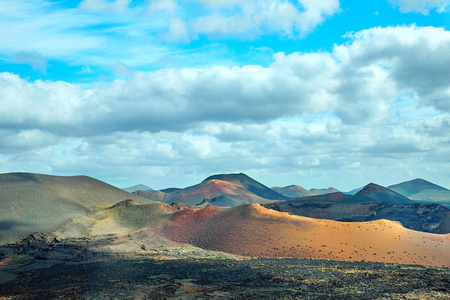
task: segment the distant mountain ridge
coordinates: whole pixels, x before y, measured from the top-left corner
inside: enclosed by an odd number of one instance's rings
[[[412,200],[422,202],[428,202],[441,203],[450,206],[450,190],[443,187],[430,182],[423,179],[418,178],[413,180],[412,180],[389,186],[388,188]]]
[[[167,203],[178,202],[186,204],[190,206],[204,206],[210,204],[221,207],[226,206],[236,206],[244,204],[257,203],[269,203],[282,200],[287,200],[287,198],[264,185],[251,178],[245,174],[241,173],[235,173],[231,174],[219,174],[210,176],[198,184],[188,187],[182,189],[174,188],[162,190],[158,193],[154,192],[139,193],[141,195],[155,201],[162,201]]]
[[[357,193],[351,197],[351,202],[375,202],[398,203],[412,203],[412,200],[409,199],[396,192],[389,189],[373,183],[370,183]]]
[[[340,192],[335,192],[326,194],[316,195],[305,197],[301,197],[293,199],[286,201],[286,203],[322,202],[343,203],[377,202],[394,203],[412,203],[413,201],[395,192],[374,183],[370,183],[354,195],[350,195]]]
[[[417,203],[395,192],[381,186],[372,183],[367,185],[355,195],[348,195],[339,192],[328,194],[297,198],[283,202],[279,202],[270,204],[265,204],[264,206],[278,211],[291,213],[296,215],[314,218],[350,222],[361,222],[385,219],[401,222],[402,225],[410,229],[435,233],[450,233],[450,209],[438,204]]]
[[[309,196],[315,195],[313,193],[302,187],[298,185],[289,185],[291,186],[281,187],[272,187],[272,191],[273,190],[284,196],[288,198],[295,198]]]
[[[139,184],[137,185],[125,188],[122,189],[130,193],[133,193],[139,190],[144,191],[152,191],[153,189],[144,184]]]
[[[330,188],[321,188],[323,189],[312,188],[309,190],[310,192],[316,195],[330,194],[331,193],[340,192],[340,191],[332,187],[328,187]]]

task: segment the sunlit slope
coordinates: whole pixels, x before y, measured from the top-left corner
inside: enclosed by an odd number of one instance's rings
[[[23,237],[35,231],[48,233],[60,226],[72,218],[83,216],[92,207],[105,207],[127,199],[132,199],[142,202],[150,202],[146,199],[129,193],[125,191],[90,177],[82,176],[67,177],[25,173],[0,174],[0,243],[11,242]]]
[[[209,205],[203,208],[182,210],[164,203],[141,204],[128,201],[74,220],[56,232],[55,235],[63,238],[72,237],[87,237],[95,240],[112,237],[109,246],[126,251],[161,245],[177,245],[188,244],[207,249],[248,256],[288,257],[362,261],[377,261],[394,263],[417,264],[439,266],[450,266],[450,234],[442,235],[420,232],[406,229],[398,222],[383,220],[368,222],[349,223],[316,219],[292,215],[267,209],[258,204],[252,204],[229,208],[221,208]]]
[[[241,255],[291,257],[360,261],[363,260],[396,263],[419,264],[439,266],[443,265],[450,266],[450,234],[440,235],[408,230],[396,222],[386,220],[358,223],[349,223],[326,220],[321,220],[291,215],[267,209],[257,204],[252,204],[226,209],[221,209],[210,206],[206,208],[194,211],[183,211],[171,217],[173,224],[167,231],[168,237],[176,241],[188,243],[207,249],[218,250]]]

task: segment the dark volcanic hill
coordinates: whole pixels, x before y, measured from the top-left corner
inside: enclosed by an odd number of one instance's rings
[[[317,195],[329,194],[332,193],[338,192],[340,191],[332,187],[330,187],[325,189],[326,188],[321,189],[313,188],[309,190],[312,194]]]
[[[443,204],[450,205],[450,190],[422,179],[415,179],[413,180],[394,185],[389,186],[388,188],[412,200],[423,202],[433,202]]]
[[[262,184],[246,175],[247,174],[240,173],[236,174],[224,174],[214,175],[209,177],[204,180],[204,182],[215,180],[220,180],[225,182],[234,183],[238,185],[242,185],[246,189],[252,193],[262,198],[272,200],[286,200],[286,197],[285,197]]]
[[[104,207],[128,199],[143,202],[151,202],[146,199],[130,193],[98,180],[85,176],[75,176],[69,177],[24,173],[0,174],[0,243],[14,241],[36,231],[48,233],[60,226],[72,218],[83,216],[93,207]]]
[[[365,187],[361,187],[359,188],[353,189],[347,192],[344,192],[344,194],[350,195],[354,195],[363,189]]]
[[[350,202],[356,203],[357,202],[375,202],[398,203],[411,203],[412,201],[405,197],[393,191],[376,184],[372,183],[366,185],[363,189],[350,198]]]
[[[298,185],[289,185],[291,186],[281,187],[272,187],[272,191],[273,190],[284,196],[288,198],[294,198],[310,196],[314,195],[313,193],[302,187]]]
[[[236,206],[244,204],[257,203],[269,203],[282,200],[287,200],[287,198],[244,174],[223,174],[210,176],[200,183],[183,189],[178,189],[164,190],[169,193],[164,193],[163,201],[167,203],[178,202],[184,203],[190,206],[202,206],[210,204],[217,206]],[[157,194],[153,193],[139,193],[143,196],[153,200],[160,199],[162,191]]]

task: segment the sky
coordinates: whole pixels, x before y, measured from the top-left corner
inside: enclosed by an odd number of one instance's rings
[[[0,0],[0,173],[29,172],[56,175],[87,175],[120,187],[143,183],[155,189],[187,186],[198,183],[211,174],[243,172],[268,186],[300,185],[306,188],[334,187],[345,192],[372,182],[387,186],[420,177],[450,189],[450,0],[444,0],[244,0],[69,0]]]

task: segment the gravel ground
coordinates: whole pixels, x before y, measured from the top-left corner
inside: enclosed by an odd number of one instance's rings
[[[136,253],[110,253],[90,251],[82,245],[68,245],[62,244],[55,247],[28,248],[8,247],[0,248],[0,299],[328,299],[450,299],[450,269],[390,264],[299,259],[261,258],[245,259],[219,253],[189,248],[164,248],[150,249]]]

